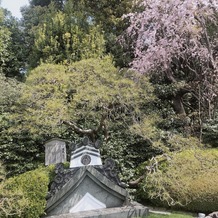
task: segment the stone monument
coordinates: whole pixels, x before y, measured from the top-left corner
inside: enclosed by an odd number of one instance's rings
[[[145,216],[148,214],[148,209],[140,205],[130,202],[128,194],[125,184],[122,183],[119,178],[115,168],[115,163],[112,159],[108,158],[103,165],[101,159],[99,149],[101,143],[97,141],[94,143],[89,140],[86,136],[80,143],[73,145],[69,169],[65,169],[63,164],[61,163],[56,164],[54,181],[50,185],[47,203],[46,213],[49,218],[71,218],[75,217],[88,218],[95,218],[99,217],[106,218],[121,218]]]
[[[57,138],[53,138],[45,143],[45,164],[46,166],[49,165],[53,164],[62,163],[66,162],[66,145],[65,141]]]

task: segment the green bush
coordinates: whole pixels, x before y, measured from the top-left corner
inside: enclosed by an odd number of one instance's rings
[[[50,173],[52,168],[43,168],[41,167],[36,170],[27,172],[18,176],[9,179],[1,183],[0,190],[0,202],[3,202],[0,205],[0,217],[11,217],[15,218],[19,217],[26,218],[35,218],[39,217],[44,214],[46,203],[46,197],[48,190],[48,186],[50,179],[49,180]]]
[[[11,217],[14,215],[21,216],[21,210],[19,209],[27,207],[28,203],[23,198],[23,193],[19,190],[12,191],[5,186],[7,186],[5,180],[6,175],[4,170],[4,166],[0,163],[0,205],[0,217]],[[16,206],[19,205],[19,208]]]
[[[139,197],[143,200],[149,200],[153,203],[159,206],[170,206],[171,208],[182,209],[195,212],[209,212],[217,210],[218,206],[218,156],[218,149],[192,149],[186,150],[176,153],[172,153],[165,159],[160,156],[156,158],[156,164],[152,172],[147,173],[145,178],[140,188]]]
[[[203,138],[204,142],[209,144],[213,147],[214,147],[218,148],[218,114],[217,117],[211,120],[209,120],[203,124]]]

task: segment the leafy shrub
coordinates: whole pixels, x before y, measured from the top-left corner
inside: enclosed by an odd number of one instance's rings
[[[173,208],[182,209],[195,212],[199,211],[206,212],[217,210],[218,206],[218,167],[218,149],[192,149],[186,150],[176,153],[170,153],[170,155],[165,158],[162,156],[157,157],[154,162],[156,163],[154,170],[146,174],[146,177],[141,185],[139,193],[141,200],[146,200],[150,199],[152,203],[162,206],[169,206]]]
[[[204,123],[203,128],[203,138],[204,142],[209,144],[214,147],[218,147],[218,116],[217,118],[210,120],[208,120],[208,121]]]
[[[0,163],[0,217],[7,217],[16,215],[21,217],[22,209],[28,206],[28,202],[23,198],[23,194],[20,190],[16,190],[12,191],[8,188],[5,181],[6,175],[4,167],[2,163]],[[20,205],[19,206],[19,207],[16,206]]]
[[[0,208],[0,217],[10,217],[17,218],[15,217],[30,218],[36,218],[43,214],[45,209],[46,203],[46,197],[48,190],[49,178],[52,167],[49,168],[40,168],[36,170],[27,172],[23,174],[16,177],[11,178],[0,184],[0,203],[1,201]]]
[[[5,183],[1,181],[0,186],[0,217],[22,217],[23,210],[28,207],[28,203],[27,199],[24,198],[24,195],[22,191],[20,190],[14,190],[12,191],[7,188]]]

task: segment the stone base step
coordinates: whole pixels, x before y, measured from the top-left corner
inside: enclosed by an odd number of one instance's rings
[[[99,210],[85,211],[77,213],[66,214],[49,216],[45,217],[47,218],[130,218],[143,217],[147,217],[149,212],[149,210],[148,208],[141,205],[136,205],[132,206],[128,206],[112,208],[100,209]]]

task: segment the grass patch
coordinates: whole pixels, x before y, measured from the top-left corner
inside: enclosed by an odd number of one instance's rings
[[[178,214],[173,213],[175,214],[165,215],[159,214],[155,214],[149,213],[151,214],[147,217],[150,218],[192,218],[194,217],[190,215]]]

